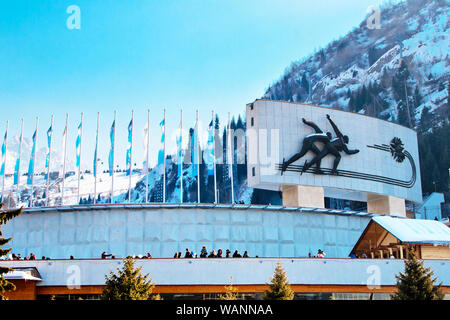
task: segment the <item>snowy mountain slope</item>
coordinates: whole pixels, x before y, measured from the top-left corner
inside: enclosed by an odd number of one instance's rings
[[[361,113],[395,122],[415,129],[418,133],[422,186],[424,192],[440,191],[449,192],[450,142],[450,103],[449,99],[450,87],[450,2],[446,0],[407,0],[394,5],[388,4],[381,8],[380,17],[380,29],[368,29],[366,17],[359,26],[346,35],[305,58],[293,63],[282,76],[267,89],[264,98],[279,100],[295,101],[331,107]]]
[[[413,90],[417,87],[422,97],[421,104],[413,111],[419,120],[423,108],[428,107],[432,113],[446,104],[447,90],[446,85],[450,78],[450,29],[450,7],[447,1],[430,0],[426,1],[415,0],[384,8],[381,12],[381,28],[370,30],[364,20],[359,26],[344,37],[335,41],[323,49],[298,62],[293,63],[281,79],[268,88],[264,96],[265,98],[305,102],[349,110],[349,94],[376,82],[382,89],[377,98],[389,105],[387,111],[374,113],[367,105],[362,112],[376,116],[385,115],[390,121],[398,121],[397,100],[390,89],[391,81],[400,64],[401,56],[406,63],[411,75],[408,79],[408,89]],[[304,74],[312,84],[312,100],[308,99],[307,85],[301,85]]]

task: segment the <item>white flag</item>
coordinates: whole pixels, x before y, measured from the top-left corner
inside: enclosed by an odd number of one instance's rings
[[[144,173],[148,173],[149,164],[147,163],[148,145],[149,126],[149,124],[147,121],[145,128],[144,126],[143,135],[144,153],[145,156],[144,161]]]
[[[65,162],[66,147],[66,142],[67,130],[67,126],[66,126],[63,133],[62,140],[62,150],[61,159],[61,163],[64,164]],[[65,174],[63,172],[63,166],[61,167],[60,176],[61,178],[65,178],[61,175]]]

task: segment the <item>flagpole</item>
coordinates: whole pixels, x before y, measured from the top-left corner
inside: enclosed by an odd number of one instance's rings
[[[69,116],[67,112],[66,115],[66,122],[64,140],[63,161],[62,181],[61,198],[61,205],[64,205],[64,197],[65,179],[65,174],[66,156],[67,143],[68,127],[68,120]]]
[[[149,141],[150,117],[150,111],[148,108],[147,134],[147,138],[146,145],[147,143],[146,152],[146,172],[147,176],[146,183],[146,187],[145,202],[148,203],[148,192],[149,174]]]
[[[181,161],[180,168],[181,169],[180,176],[180,202],[183,203],[183,164],[182,145],[182,128],[183,116],[183,112],[181,108],[180,113],[181,117],[180,118],[180,147],[179,145],[180,151],[180,157],[179,161]]]
[[[133,139],[134,115],[134,110],[132,110],[131,127],[131,141],[130,152],[130,156],[129,181],[128,198],[128,202],[131,203],[131,179],[133,168],[132,162],[133,144]]]
[[[230,159],[226,159],[229,161],[230,165],[230,170],[231,188],[231,196],[232,204],[234,204],[234,196],[233,177],[233,153],[234,153],[232,149],[231,136],[230,116],[230,113],[228,113],[228,133],[229,147],[229,151]]]
[[[213,140],[212,138],[213,148],[213,156],[214,174],[214,203],[217,203],[217,190],[216,171],[216,159],[215,140],[215,132],[214,115],[214,111],[212,111],[212,123],[213,125],[212,130],[212,134]]]
[[[83,120],[83,112],[81,113],[80,132],[80,139],[79,152],[79,156],[78,175],[78,181],[77,200],[77,204],[80,204],[80,184],[81,166],[81,158],[82,142],[82,138]]]
[[[97,119],[96,139],[95,153],[95,157],[94,161],[95,165],[94,184],[94,198],[93,203],[96,204],[97,192],[97,181],[98,163],[98,142],[99,128],[99,124],[100,112],[98,112]]]
[[[35,158],[37,146],[38,128],[38,122],[39,118],[37,116],[36,121],[36,129],[35,133],[36,133],[34,144],[33,164],[32,166],[31,185],[31,192],[30,203],[30,207],[33,207],[33,197],[34,179],[34,174],[35,162],[36,156]]]
[[[200,203],[200,170],[199,151],[199,144],[198,137],[199,139],[198,124],[198,110],[196,110],[196,149],[197,153],[196,151],[197,160],[196,158],[197,164],[197,187],[198,203]]]
[[[114,202],[113,198],[114,194],[114,159],[115,149],[115,145],[116,119],[116,111],[114,111],[114,125],[113,140],[113,144],[112,149],[113,147],[112,154],[112,167],[111,178],[112,176],[111,183],[111,204],[115,203]]]
[[[5,158],[1,160],[3,160],[3,167],[4,165],[3,174],[3,180],[2,191],[2,195],[1,200],[3,204],[4,202],[4,196],[5,182],[6,168],[7,160],[6,162],[7,156],[7,144],[8,130],[9,122],[7,119],[6,124],[5,142]]]
[[[166,111],[164,108],[164,134],[163,151],[164,155],[163,160],[163,171],[164,169],[163,176],[163,203],[165,203],[165,193],[166,175],[166,153],[165,149],[166,133],[166,120],[165,122],[166,116]]]
[[[19,191],[20,183],[20,161],[21,151],[23,140],[23,125],[24,121],[22,117],[21,122],[21,131],[19,149],[18,160],[17,177],[18,175],[17,182],[17,190],[18,200],[17,207],[18,207],[20,200],[20,189]]]
[[[50,129],[51,127],[50,135],[49,154],[47,172],[46,191],[46,206],[48,206],[49,202],[49,190],[50,172],[51,154],[51,146],[53,130],[53,114],[51,117],[51,124]]]

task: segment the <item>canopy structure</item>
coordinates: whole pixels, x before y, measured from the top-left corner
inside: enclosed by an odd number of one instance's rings
[[[438,221],[428,220],[397,218],[389,216],[374,216],[366,227],[361,236],[351,251],[350,255],[365,256],[373,258],[378,257],[382,258],[389,257],[402,258],[408,254],[408,250],[404,249],[413,248],[420,258],[441,259],[450,259],[450,228]]]
[[[32,267],[33,268],[14,268],[14,270],[7,273],[4,276],[6,280],[27,280],[38,281],[42,281],[41,277],[39,273],[36,268]]]

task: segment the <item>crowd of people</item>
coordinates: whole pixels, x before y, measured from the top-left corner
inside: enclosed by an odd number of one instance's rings
[[[241,255],[238,250],[235,250],[233,254],[231,254],[231,252],[228,248],[225,252],[225,256],[223,253],[222,249],[218,249],[217,253],[214,249],[208,253],[206,246],[202,246],[199,257],[194,251],[189,250],[189,248],[186,248],[184,256],[184,258],[224,258],[231,258],[229,257],[238,258],[248,258],[249,256],[247,251],[246,251]],[[180,252],[175,252],[173,258],[182,258],[182,253]]]
[[[35,254],[31,253],[28,256],[22,257],[20,253],[19,254],[11,253],[4,257],[5,260],[36,260],[36,258]],[[46,260],[50,258],[48,258],[44,256],[43,255],[42,260]]]
[[[152,257],[150,253],[145,254],[147,255],[132,255],[131,257],[135,259],[151,259]],[[114,254],[108,254],[105,252],[104,251],[101,255],[101,259],[107,259],[109,256],[111,259],[115,259],[116,258]]]
[[[326,255],[325,252],[320,249],[318,249],[318,251],[316,255],[314,256],[313,257],[310,252],[308,255],[308,258],[325,258]]]
[[[193,251],[189,250],[187,247],[183,257],[181,252],[175,252],[173,258],[249,258],[248,252],[246,251],[241,255],[238,250],[235,250],[233,255],[229,249],[228,249],[223,253],[222,249],[218,249],[217,252],[213,249],[208,253],[206,246],[202,246],[201,250],[199,255]],[[1,257],[2,259],[7,260],[36,260],[36,256],[32,253],[29,254],[29,256],[22,257],[21,254],[10,253],[5,257]],[[310,252],[307,258],[325,258],[326,253],[319,248],[317,254],[313,257]],[[130,257],[137,259],[150,259],[153,257],[149,252],[145,255],[134,255]],[[101,255],[101,259],[116,259],[115,255],[111,253],[107,254],[104,250]],[[50,260],[49,257],[42,256],[41,260]],[[70,257],[71,260],[75,259],[72,254]],[[352,255],[351,258],[359,258],[356,256]],[[254,256],[257,258],[259,256]]]

